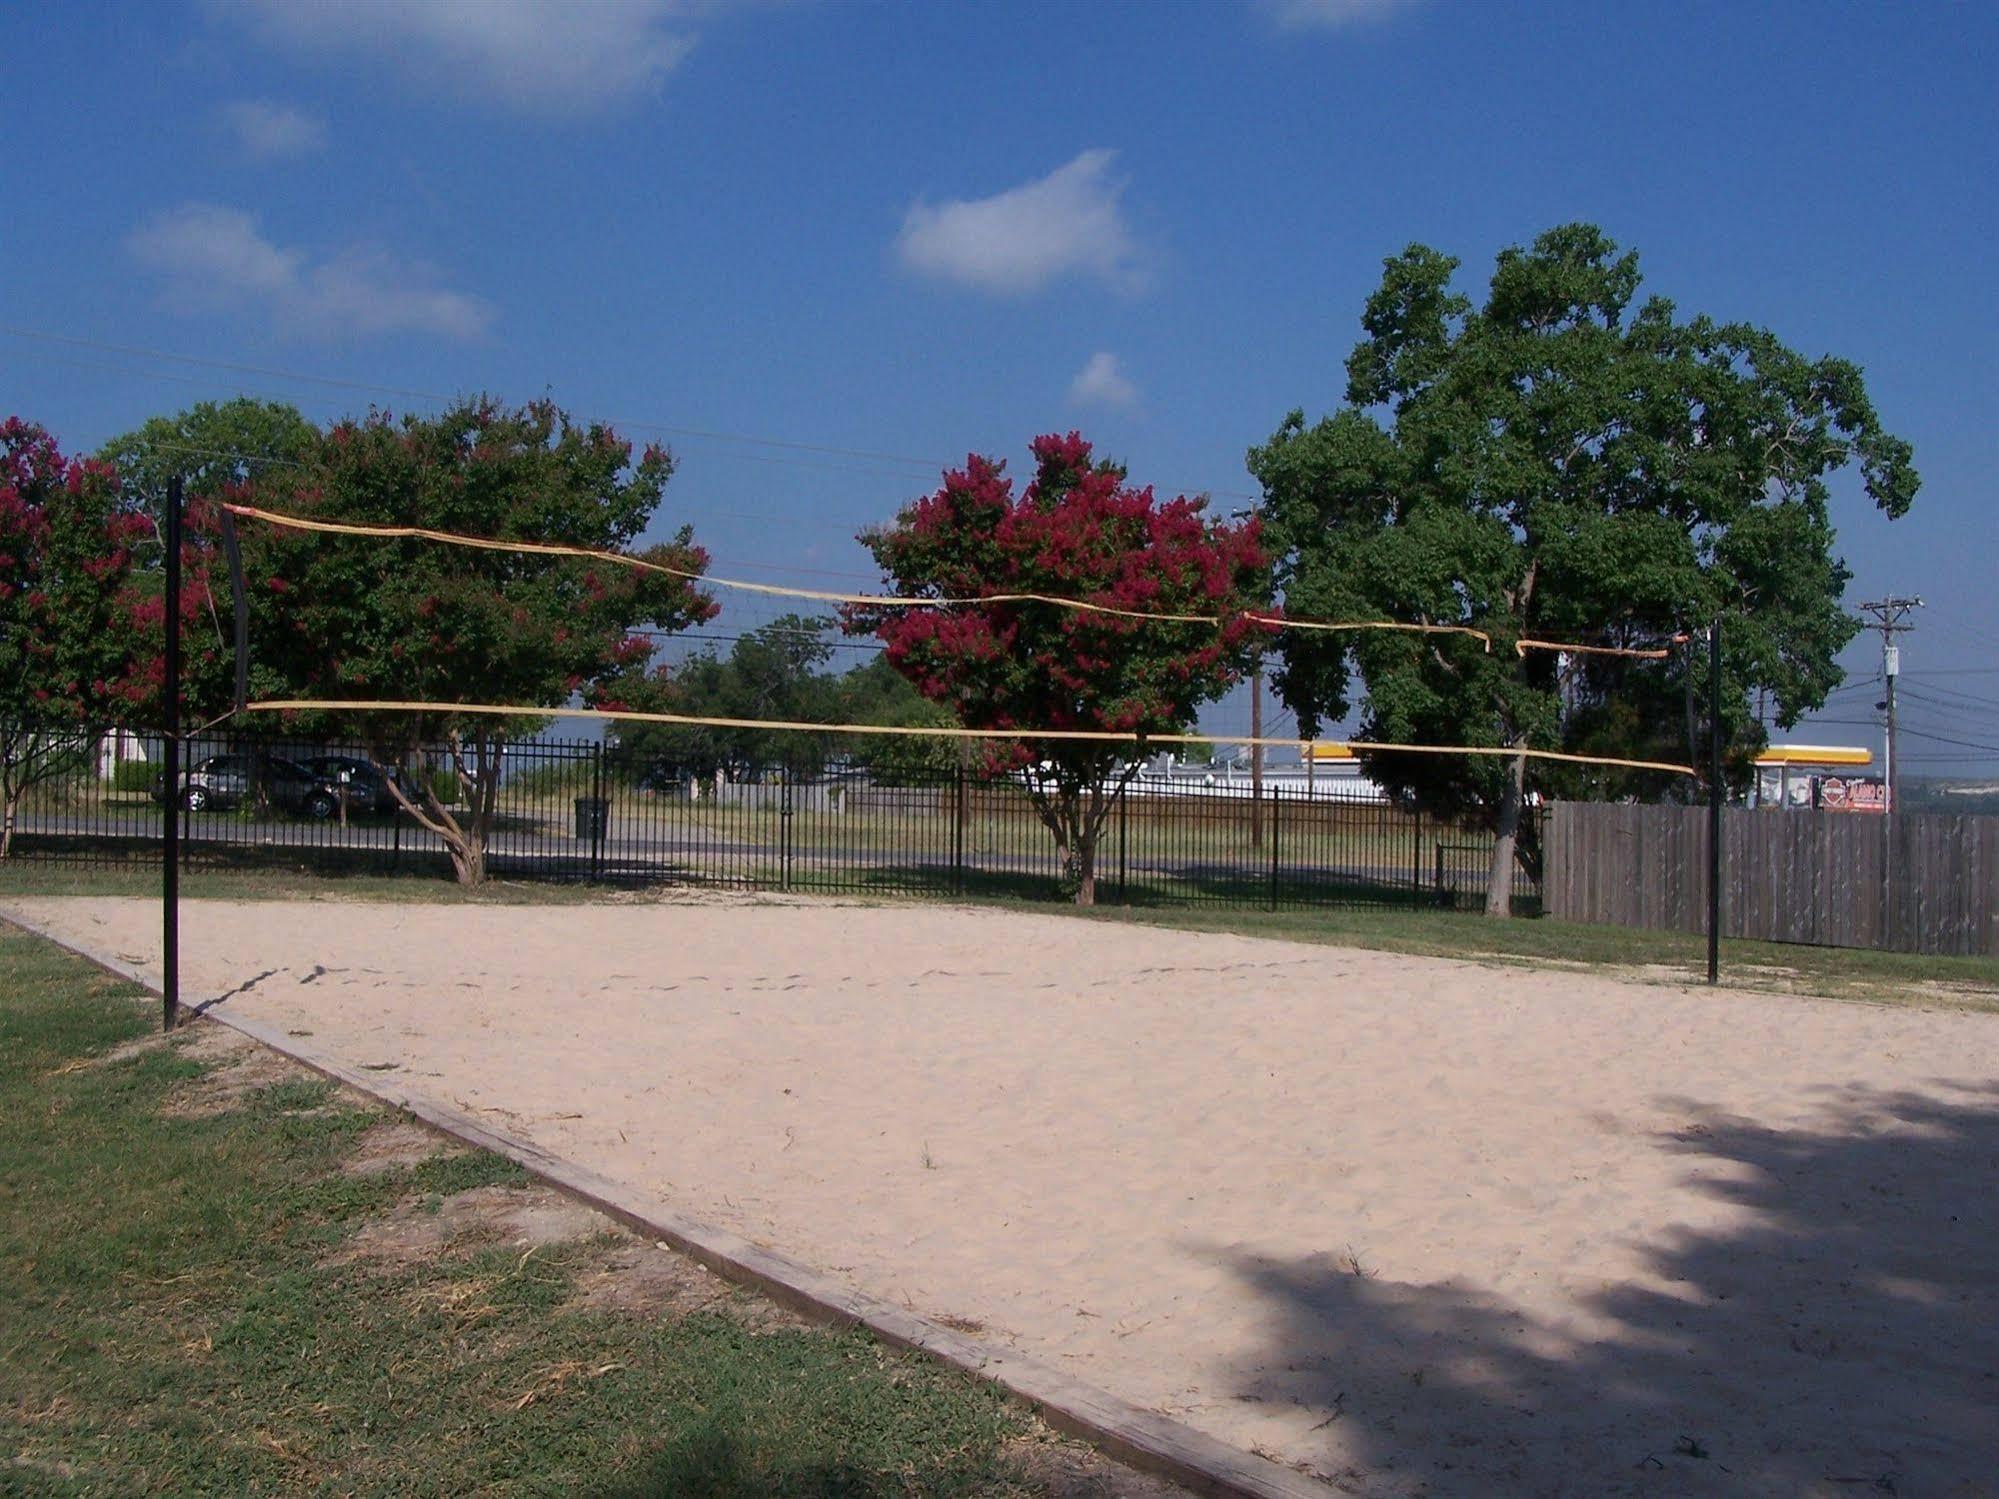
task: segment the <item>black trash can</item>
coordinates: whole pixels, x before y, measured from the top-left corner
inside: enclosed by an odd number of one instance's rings
[[[607,835],[609,800],[599,798],[577,798],[574,803],[574,835],[578,840],[601,841]]]

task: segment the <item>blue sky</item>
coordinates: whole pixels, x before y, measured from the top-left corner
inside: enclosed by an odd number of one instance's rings
[[[691,521],[723,573],[834,588],[871,580],[852,533],[891,514],[971,449],[1019,458],[1032,433],[1078,426],[1142,480],[1240,507],[1254,496],[1242,456],[1294,406],[1327,411],[1383,257],[1418,239],[1462,257],[1474,293],[1498,250],[1565,219],[1591,219],[1643,256],[1648,286],[1691,311],[1764,323],[1797,348],[1859,361],[1888,424],[1913,441],[1925,488],[1907,520],[1885,523],[1847,485],[1837,513],[1856,600],[1895,590],[1928,600],[1903,655],[1909,772],[1999,772],[1999,716],[1998,299],[1994,287],[1998,11],[1986,6],[1455,4],[1442,0],[1215,0],[1211,4],[942,6],[801,0],[163,0],[153,5],[17,3],[0,16],[0,48],[12,61],[0,159],[0,403],[85,448],[156,413],[241,392],[295,401],[312,416],[437,404],[406,392],[540,394],[671,444],[683,461],[663,521]],[[1848,652],[1855,679],[1810,738],[1870,743],[1878,638]],[[717,631],[753,625],[775,609],[731,601]],[[1207,715],[1210,728],[1246,725],[1240,693]]]

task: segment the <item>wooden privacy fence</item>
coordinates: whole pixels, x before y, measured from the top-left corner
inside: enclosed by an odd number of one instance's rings
[[[1999,818],[1906,813],[1892,818],[1844,813],[1732,808],[1724,810],[1722,935],[1735,938],[1958,955],[1999,955]],[[1560,803],[1547,808],[1543,894],[1547,915],[1570,920],[1701,933],[1705,928],[1709,812],[1703,807]]]

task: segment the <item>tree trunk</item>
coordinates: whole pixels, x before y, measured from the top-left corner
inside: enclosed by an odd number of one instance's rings
[[[445,838],[457,882],[462,886],[473,887],[480,885],[486,877],[486,850],[483,842],[461,836]]]
[[[417,775],[416,797],[412,798],[394,774],[387,781],[392,795],[404,813],[439,838],[452,862],[455,877],[462,886],[477,886],[486,878],[488,844],[497,790],[491,775],[468,776],[462,751],[454,744],[453,763],[461,788],[470,786],[470,818],[462,822],[440,803],[427,772]],[[383,744],[370,745],[370,754],[377,764],[401,767],[406,757]],[[483,768],[485,761],[483,755],[478,762]]]
[[[20,797],[16,795],[9,795],[6,799],[4,811],[4,822],[0,822],[0,862],[10,857],[12,840],[15,831]]]
[[[1072,849],[1073,870],[1076,883],[1075,904],[1080,907],[1093,907],[1095,903],[1096,885],[1095,854],[1095,835],[1091,833],[1081,835]]]
[[[1485,908],[1487,917],[1505,919],[1511,916],[1511,886],[1524,794],[1525,756],[1516,756],[1509,762],[1497,814],[1494,845]]]

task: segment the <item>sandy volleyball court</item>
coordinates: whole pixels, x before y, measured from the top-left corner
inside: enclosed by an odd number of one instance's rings
[[[956,908],[722,904],[466,908],[188,902],[183,950],[186,993],[288,1030],[590,1167],[894,1301],[1029,1351],[1113,1392],[1367,1495],[1999,1495],[1999,1017],[1624,984],[1554,973]],[[156,966],[157,907],[142,901],[72,899],[7,903],[82,948]]]

